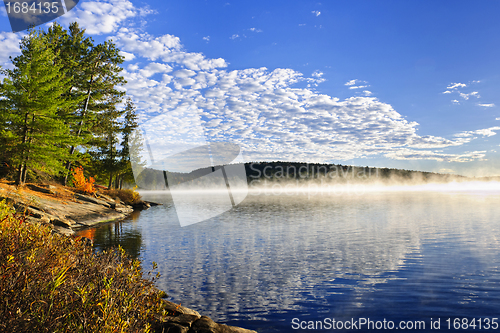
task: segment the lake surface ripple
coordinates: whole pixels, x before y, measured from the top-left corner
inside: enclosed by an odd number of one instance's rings
[[[147,271],[155,260],[161,275],[158,286],[170,295],[170,300],[194,309],[216,321],[264,332],[292,332],[292,318],[304,321],[331,318],[346,320],[361,318],[398,321],[424,320],[428,332],[430,319],[441,318],[442,330],[447,318],[500,318],[500,196],[462,193],[400,192],[394,193],[368,193],[361,195],[290,196],[250,195],[236,208],[210,220],[180,228],[171,197],[167,194],[143,193],[143,199],[165,204],[132,215],[123,221],[95,228],[95,246],[100,249],[120,243],[129,253],[142,259]]]

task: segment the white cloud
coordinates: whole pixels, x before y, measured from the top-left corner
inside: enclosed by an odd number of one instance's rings
[[[226,67],[227,63],[222,58],[214,59],[206,59],[204,55],[200,53],[195,53],[185,52],[182,48],[179,38],[168,34],[158,37],[153,37],[146,33],[139,34],[132,30],[123,28],[119,30],[117,34],[113,36],[113,40],[121,50],[133,53],[137,56],[143,57],[151,61],[156,61],[160,59],[165,63],[175,63],[186,67],[192,70],[209,70],[209,69]]]
[[[366,81],[354,79],[355,80],[351,80],[345,83],[344,85],[349,86],[349,89],[353,90],[354,89],[360,89],[365,88],[370,86],[366,84],[369,83]],[[361,85],[355,86],[357,84],[364,84],[366,85]]]
[[[159,73],[167,73],[172,71],[172,67],[166,64],[161,63],[151,62],[146,66],[142,69],[140,71],[141,75],[147,78]]]
[[[194,71],[185,69],[181,69],[173,73],[174,76],[180,78],[188,78],[193,76],[197,73]]]
[[[120,50],[120,55],[124,57],[125,59],[125,61],[130,61],[134,59],[135,57],[136,56],[132,53],[121,51]]]
[[[301,82],[314,85],[324,81],[322,72],[316,71],[309,77],[291,69],[279,68],[271,71],[266,68],[252,68],[228,71],[226,61],[222,59],[209,59],[200,53],[186,52],[178,37],[170,35],[154,36],[128,28],[119,27],[125,23],[124,19],[106,25],[113,31],[118,31],[111,37],[129,61],[123,74],[128,83],[125,88],[136,103],[141,123],[155,115],[189,109],[200,115],[207,139],[211,141],[231,141],[240,145],[247,160],[274,160],[278,159],[326,162],[373,156],[385,156],[398,159],[427,159],[451,161],[461,161],[485,158],[483,153],[445,154],[434,149],[459,146],[474,139],[474,134],[488,136],[498,129],[494,127],[488,129],[462,133],[451,139],[434,136],[420,136],[417,132],[417,123],[405,120],[391,105],[369,96],[371,92],[364,89],[365,96],[350,97],[343,100],[325,94],[321,94],[310,88],[298,88],[295,84]],[[350,88],[359,89],[369,86],[366,81],[352,80],[344,84]],[[165,126],[165,130],[176,134],[179,128]],[[11,41],[12,35],[2,33],[0,39]],[[1,52],[12,53],[14,49],[7,52],[2,48]],[[116,17],[129,17],[125,14]]]
[[[253,27],[249,29],[250,31],[258,33],[264,32],[260,29],[258,29]]]
[[[496,117],[498,118],[495,118],[495,120],[500,120],[500,117]]]
[[[319,79],[320,78],[324,75],[324,73],[318,70],[317,70],[313,72],[312,75],[314,77]]]
[[[445,89],[457,89],[463,87],[467,87],[467,85],[462,83],[452,83]]]
[[[98,1],[88,1],[82,2],[66,14],[60,17],[61,23],[66,25],[77,20],[81,27],[85,29],[88,34],[98,35],[103,34],[108,34],[116,31],[127,19],[154,13],[147,7],[136,8],[129,0],[102,0]]]
[[[20,54],[21,52],[19,48],[19,44],[24,34],[18,33],[8,32],[2,31],[0,34],[0,43],[2,46],[0,49],[0,62],[4,63],[9,61],[9,56]]]
[[[208,42],[210,41],[210,36],[206,36],[202,38],[204,40]]]
[[[469,93],[462,92],[460,88],[464,88],[467,87],[467,84],[461,83],[452,83],[446,88],[449,89],[441,93],[444,94],[450,94],[454,93],[458,94],[461,98],[465,100],[469,100],[471,96],[472,97],[480,98],[482,96],[480,96],[478,91],[473,91]],[[453,99],[452,103],[456,104],[460,104],[459,100]],[[479,81],[472,81],[473,84],[481,82]]]
[[[238,34],[234,34],[229,38],[233,40],[240,37]]]
[[[495,131],[499,131],[500,127],[499,126],[496,126],[488,128],[472,131],[466,131],[458,133],[453,136],[458,137],[471,137],[475,135],[481,135],[484,137],[488,137],[496,135]]]
[[[464,93],[459,93],[459,94],[463,99],[467,100],[472,96],[478,98],[480,98],[480,96],[477,91],[473,92],[472,92],[468,94]]]
[[[167,35],[155,38],[145,34],[136,34],[131,31],[121,30],[117,40],[126,52],[134,52],[136,56],[167,65],[173,70],[156,81],[144,71],[148,65],[137,63],[137,68],[129,66],[125,77],[129,83],[126,87],[127,93],[133,97],[141,114],[141,119],[148,119],[151,114],[170,112],[189,107],[200,115],[208,141],[229,141],[239,144],[247,160],[275,160],[280,159],[324,162],[374,156],[385,156],[398,159],[426,159],[450,161],[463,161],[483,158],[484,154],[478,152],[459,154],[448,154],[434,150],[462,145],[475,139],[474,135],[462,134],[451,139],[435,136],[420,136],[417,132],[417,123],[407,121],[390,105],[370,96],[371,92],[364,89],[365,96],[351,97],[343,100],[305,88],[295,88],[295,83],[302,82],[315,85],[322,80],[323,72],[317,71],[309,77],[291,69],[277,69],[270,71],[265,68],[252,68],[228,71],[221,66],[201,66],[203,61],[211,64],[212,60],[200,55],[202,61],[195,67],[183,60],[191,54],[184,50],[177,37]],[[357,88],[367,86],[365,81],[351,80],[344,85]],[[488,135],[487,131],[477,131],[477,135]]]
[[[20,54],[19,44],[21,40],[25,33],[0,32],[0,65],[4,68],[9,68],[12,66],[9,58],[10,56],[14,57]]]
[[[492,127],[490,128],[484,129],[475,131],[475,133],[479,134],[480,135],[486,136],[488,137],[496,135],[497,133],[493,131],[497,131],[500,130],[500,127]]]
[[[318,16],[322,13],[319,11],[312,11],[312,13],[316,16]]]
[[[483,104],[479,103],[478,105],[484,107],[493,107],[496,105],[492,103],[488,104]]]

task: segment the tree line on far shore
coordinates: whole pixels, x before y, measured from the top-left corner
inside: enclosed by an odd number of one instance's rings
[[[126,97],[123,87],[126,82],[121,74],[124,58],[111,40],[96,44],[77,23],[70,24],[67,30],[55,22],[47,31],[30,29],[20,43],[20,55],[11,59],[12,69],[0,69],[3,76],[0,86],[0,159],[2,176],[11,178],[20,186],[28,180],[55,179],[66,185],[73,167],[83,166],[87,174],[96,177],[97,181],[112,187],[121,187],[123,182],[133,182],[128,143],[134,130],[138,126],[135,107],[131,99]]]
[[[319,184],[353,184],[357,183],[404,184],[436,183],[457,182],[470,180],[470,178],[459,175],[390,168],[367,167],[348,165],[279,161],[270,162],[254,162],[235,164],[244,166],[246,178],[240,179],[241,175],[233,174],[231,179],[233,184],[244,182],[252,186],[259,186],[268,183],[291,183],[315,182]],[[216,187],[217,178],[201,178],[222,167],[218,165],[213,167],[200,168],[187,173],[172,172],[148,168],[144,168],[137,178],[136,183],[140,189],[153,190],[164,190],[173,185],[189,182],[191,186],[205,187],[212,183]],[[483,180],[494,180],[492,178]]]

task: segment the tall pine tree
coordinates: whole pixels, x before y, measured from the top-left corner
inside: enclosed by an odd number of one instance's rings
[[[69,82],[62,66],[57,60],[58,53],[52,46],[43,32],[32,29],[20,42],[21,55],[11,60],[15,69],[3,71],[6,76],[2,84],[2,107],[8,119],[8,145],[12,152],[11,161],[16,163],[17,167],[16,185],[23,184],[26,180],[26,176],[29,169],[40,171],[53,175],[61,171],[61,160],[67,159],[68,152],[67,147],[74,144],[67,125],[57,114],[60,109],[71,108],[74,101],[65,98],[64,93]]]
[[[135,111],[135,107],[131,99],[129,97],[126,102],[125,112],[121,134],[122,134],[121,149],[119,153],[119,171],[116,177],[116,186],[121,189],[124,181],[130,183],[134,182],[134,176],[131,164],[131,162],[140,163],[140,157],[138,149],[139,148],[138,143],[137,131],[138,125],[137,121],[138,117]],[[129,149],[132,145],[133,149]]]
[[[122,70],[120,64],[124,61],[115,45],[110,40],[95,46],[92,39],[85,36],[85,30],[80,28],[77,23],[72,23],[69,27],[69,31],[64,30],[60,25],[54,24],[46,34],[55,49],[60,50],[59,59],[69,80],[68,89],[66,93],[67,98],[80,101],[75,108],[64,110],[61,115],[70,125],[72,134],[77,144],[68,147],[69,157],[65,166],[66,172],[62,180],[65,185],[73,161],[77,158],[74,154],[78,145],[92,150],[92,143],[100,147],[103,143],[98,140],[103,138],[102,133],[105,129],[102,120],[108,117],[104,114],[109,113],[109,118],[113,118],[116,111],[116,104],[120,103],[125,93],[118,88],[126,83],[123,77],[119,75]],[[97,137],[93,134],[97,133]]]

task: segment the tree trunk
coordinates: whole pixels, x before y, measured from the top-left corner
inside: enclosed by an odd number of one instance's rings
[[[113,181],[112,183],[113,178],[113,174],[111,171],[110,173],[108,186],[108,190],[111,190],[112,188],[112,187]]]
[[[25,161],[25,149],[24,147],[22,148],[21,157],[21,162],[19,167],[17,179],[15,184],[19,186],[24,184],[23,179],[23,172],[25,175],[25,171],[26,166]],[[25,120],[25,122],[23,130],[23,137],[22,142],[23,146],[27,140],[28,130],[28,123],[29,113],[26,113]]]
[[[26,181],[27,166],[26,162],[25,164],[22,172],[22,183],[23,185]]]
[[[83,119],[86,115],[90,98],[91,93],[91,89],[93,82],[94,76],[93,78],[93,74],[91,77],[90,84],[84,106],[84,110],[82,112],[82,116],[81,114],[82,119],[79,123],[79,127],[77,132],[76,134],[76,138],[77,136],[78,138],[81,133],[83,123]],[[70,172],[71,165],[72,165],[71,161],[68,161],[65,168],[67,170],[63,180],[63,185],[66,186],[68,177]],[[77,147],[73,146],[70,149],[69,156],[73,155],[74,152],[76,148]]]
[[[23,185],[22,177],[24,168],[24,164],[22,162],[19,166],[18,175],[17,175],[15,184],[19,186],[19,185]]]
[[[28,162],[30,158],[30,149],[28,148],[27,151],[26,160],[25,158],[24,166],[22,174],[22,181],[23,185],[26,181],[26,178]],[[32,138],[33,138],[32,134],[33,130],[33,127],[28,130],[28,147],[32,143]],[[32,124],[36,123],[35,122],[35,115],[33,115],[32,118]]]

